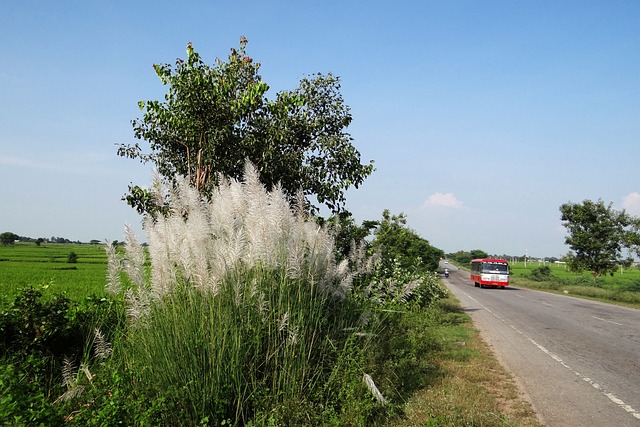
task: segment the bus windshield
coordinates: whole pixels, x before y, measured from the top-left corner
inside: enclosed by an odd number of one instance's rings
[[[509,273],[507,264],[501,263],[486,262],[482,264],[482,272],[485,273],[492,273],[507,274]]]

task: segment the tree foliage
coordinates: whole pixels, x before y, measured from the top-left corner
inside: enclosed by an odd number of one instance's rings
[[[540,282],[543,281],[549,281],[553,279],[553,275],[550,266],[544,265],[533,269],[528,277],[529,279]]]
[[[347,211],[343,211],[333,215],[327,219],[320,217],[315,218],[320,226],[327,226],[331,231],[335,241],[336,259],[341,260],[349,258],[353,251],[359,247],[364,247],[365,252],[369,247],[369,242],[366,240],[379,225],[379,221],[369,220],[363,221],[361,225],[357,225],[351,213]]]
[[[206,64],[189,43],[186,60],[177,59],[174,67],[168,64],[154,65],[155,72],[168,90],[164,101],[152,100],[138,103],[145,116],[132,121],[135,137],[149,142],[151,153],[144,153],[139,144],[119,146],[118,155],[153,163],[163,178],[173,183],[178,175],[186,176],[202,194],[207,195],[218,185],[220,177],[242,179],[246,160],[251,161],[258,169],[261,181],[269,190],[279,183],[291,199],[301,190],[312,207],[310,196],[336,213],[345,207],[344,191],[352,186],[358,187],[373,170],[373,162],[360,164],[360,154],[351,143],[352,139],[346,130],[353,118],[340,92],[340,79],[330,74],[316,74],[302,79],[295,90],[278,92],[273,100],[265,97],[269,88],[258,73],[260,66],[245,51],[247,40],[241,37],[239,49],[232,49],[227,61],[217,59],[212,66]],[[152,212],[159,204],[147,191],[131,185],[126,200],[140,212]]]
[[[433,271],[437,270],[440,259],[444,257],[444,252],[432,246],[428,241],[406,226],[406,216],[403,212],[398,215],[392,215],[389,210],[384,210],[381,221],[374,233],[375,237],[372,243],[372,248],[380,253],[382,264],[391,267],[395,262],[404,269],[421,272]]]
[[[0,242],[3,246],[12,245],[16,242],[15,241],[20,237],[14,233],[10,232],[4,232],[0,234]]]
[[[585,200],[581,203],[566,203],[560,206],[562,224],[568,231],[565,241],[574,252],[573,256],[567,258],[569,268],[575,271],[590,270],[595,278],[606,273],[613,274],[619,265],[630,264],[630,258],[623,258],[623,250],[632,248],[638,240],[638,234],[637,230],[638,219],[627,214],[624,210],[620,211],[613,210],[611,202],[607,207],[601,199],[596,202]]]
[[[486,258],[490,256],[484,251],[477,249],[469,251],[459,251],[449,255],[451,259],[461,265],[465,265],[470,264],[471,260],[481,258]]]

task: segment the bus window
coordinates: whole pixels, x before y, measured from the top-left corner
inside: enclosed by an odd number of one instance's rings
[[[500,263],[492,263],[488,262],[490,263],[483,263],[483,266],[482,271],[486,273],[488,273],[509,274],[509,270],[507,265]]]

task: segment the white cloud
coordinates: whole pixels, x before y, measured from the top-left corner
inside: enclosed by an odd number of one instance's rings
[[[622,206],[629,214],[634,215],[640,215],[640,193],[636,192],[633,192],[623,197]]]
[[[84,153],[78,152],[73,155],[69,155],[62,153],[58,153],[54,155],[50,155],[44,160],[41,158],[32,158],[5,156],[0,156],[0,165],[5,165],[11,167],[51,172],[77,175],[80,174],[85,174],[91,171],[98,169],[104,156],[99,157],[91,153]]]
[[[463,203],[455,197],[454,193],[441,193],[437,192],[428,197],[424,203],[423,203],[422,207],[435,207],[435,206],[452,208],[455,209],[459,209],[463,207]]]
[[[28,159],[14,157],[0,156],[0,165],[19,166],[36,167],[37,165],[32,161]]]
[[[69,164],[64,166],[59,159],[54,159],[52,156],[47,162],[32,158],[0,156],[0,165],[6,165],[11,167],[24,168],[49,171],[69,171],[73,167]],[[67,162],[68,164],[71,158],[67,158]]]

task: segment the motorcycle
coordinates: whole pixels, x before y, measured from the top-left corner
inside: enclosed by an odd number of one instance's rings
[[[445,269],[444,273],[444,277],[447,278],[449,277],[449,273],[448,269]]]

